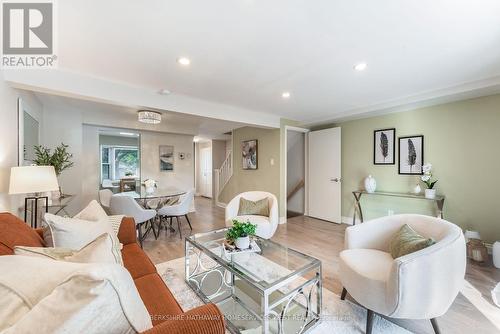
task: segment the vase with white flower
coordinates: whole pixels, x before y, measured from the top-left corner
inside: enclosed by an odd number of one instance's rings
[[[428,163],[422,166],[423,171],[423,175],[421,176],[421,180],[423,181],[427,188],[426,190],[425,188],[425,197],[429,199],[435,199],[436,194],[436,190],[433,186],[439,181],[433,178],[432,168],[432,164]]]
[[[144,181],[145,190],[147,195],[149,195],[153,194],[157,185],[156,181],[151,179],[148,179]]]

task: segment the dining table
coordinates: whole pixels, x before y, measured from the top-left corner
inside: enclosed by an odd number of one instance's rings
[[[152,193],[148,192],[142,186],[140,191],[131,191],[119,193],[121,195],[134,197],[137,201],[142,201],[145,205],[148,200],[155,199],[162,199],[174,197],[181,196],[187,193],[187,191],[172,187],[157,189]]]
[[[147,209],[153,209],[157,210],[161,208],[164,201],[170,198],[181,196],[187,193],[187,191],[174,187],[159,188],[155,188],[155,192],[146,192],[145,187],[141,187],[139,191],[132,191],[124,192],[120,193],[120,195],[133,197],[140,205]],[[172,226],[168,226],[170,231],[174,232],[175,230]],[[149,203],[153,201],[158,203],[154,206]]]

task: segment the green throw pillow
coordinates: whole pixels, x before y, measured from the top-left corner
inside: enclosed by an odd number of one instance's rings
[[[238,216],[245,215],[257,215],[269,217],[269,199],[265,198],[254,202],[254,201],[247,200],[240,196],[240,201],[239,205]]]
[[[390,251],[393,258],[397,258],[418,251],[435,244],[435,240],[431,238],[425,238],[416,232],[407,224],[404,224],[400,229],[393,237],[390,243]]]

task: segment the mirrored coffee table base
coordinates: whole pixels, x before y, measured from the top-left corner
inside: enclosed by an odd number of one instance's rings
[[[318,323],[321,312],[322,298],[321,261],[267,240],[255,238],[261,249],[261,253],[247,253],[234,255],[227,257],[220,246],[226,229],[216,231],[196,235],[186,238],[185,277],[187,283],[205,303],[215,303],[225,316],[228,329],[233,333],[274,333],[279,334],[304,333]]]

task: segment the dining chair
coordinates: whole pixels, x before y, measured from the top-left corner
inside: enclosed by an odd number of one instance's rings
[[[191,230],[192,230],[192,226],[188,216],[188,214],[194,199],[194,190],[192,189],[185,194],[180,196],[179,204],[170,205],[166,205],[162,207],[158,210],[158,214],[160,218],[160,227],[164,219],[169,220],[170,225],[172,224],[172,220],[174,217],[176,218],[179,232],[179,236],[182,240],[181,226],[179,218],[181,217],[185,217],[188,223]]]
[[[116,215],[125,215],[134,218],[136,224],[136,228],[138,232],[138,236],[139,242],[142,249],[143,241],[151,229],[152,229],[156,239],[157,236],[153,222],[157,214],[156,210],[152,209],[145,209],[139,205],[133,197],[125,195],[116,194],[116,195],[111,196],[110,203],[110,208],[111,214]],[[142,231],[142,225],[147,226],[148,221],[150,224],[149,229],[147,229],[143,235]]]
[[[98,193],[99,197],[99,201],[101,205],[108,214],[109,214],[110,210],[110,202],[112,195],[113,197],[113,192],[109,189],[103,189],[98,191],[100,192]]]

